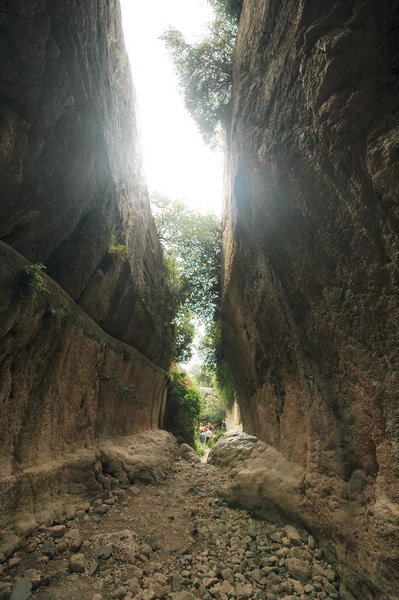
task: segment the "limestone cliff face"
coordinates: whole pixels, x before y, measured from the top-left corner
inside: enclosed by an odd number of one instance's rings
[[[11,2],[0,0],[0,16],[0,282],[0,529],[10,528],[22,510],[26,518],[45,513],[44,493],[49,486],[54,492],[46,496],[50,503],[58,493],[92,493],[120,482],[133,481],[141,467],[131,468],[132,463],[141,463],[130,449],[126,461],[108,461],[98,445],[161,426],[165,407],[166,372],[173,352],[174,339],[170,310],[170,295],[159,241],[149,207],[148,196],[142,174],[133,91],[123,38],[118,0],[18,0]],[[46,291],[34,288],[25,269],[31,263],[45,263],[44,283]],[[73,464],[80,458],[86,463],[74,474]],[[166,445],[174,445],[166,435]],[[0,542],[0,563],[3,549]]]
[[[33,262],[45,263],[51,276],[110,334],[134,346],[159,364],[168,366],[173,342],[168,308],[169,294],[165,282],[165,271],[143,180],[136,117],[132,107],[134,96],[123,38],[118,0],[90,0],[82,2],[75,0],[20,0],[10,3],[3,0],[1,13],[0,120],[0,238]],[[115,246],[123,247],[121,252],[109,252]]]
[[[268,0],[245,0],[234,64],[234,87],[228,161],[228,181],[224,241],[224,343],[238,387],[244,428],[278,450],[296,473],[302,472],[295,494],[284,499],[284,509],[327,542],[354,594],[363,598],[397,598],[398,580],[399,485],[398,427],[399,355],[398,316],[399,281],[398,260],[398,100],[398,3]]]

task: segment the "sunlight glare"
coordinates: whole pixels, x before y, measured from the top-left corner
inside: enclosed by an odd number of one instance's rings
[[[148,0],[144,2],[137,0],[121,0],[125,41],[130,61],[137,94],[146,179],[151,193],[155,191],[172,198],[180,198],[192,209],[205,212],[221,213],[223,161],[221,152],[215,152],[205,145],[194,122],[186,111],[171,60],[160,37],[168,27],[178,28],[189,41],[199,41],[206,33],[206,25],[212,18],[212,10],[206,0]]]

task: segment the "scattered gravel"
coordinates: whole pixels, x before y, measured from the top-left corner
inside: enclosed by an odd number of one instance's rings
[[[72,598],[94,600],[332,600],[340,599],[338,580],[334,571],[323,559],[313,537],[305,531],[290,524],[278,524],[255,520],[246,511],[228,507],[218,494],[229,478],[226,472],[214,466],[198,462],[189,449],[183,447],[168,480],[158,485],[135,485],[122,489],[107,490],[99,497],[69,510],[69,520],[47,524],[26,538],[25,545],[0,569],[0,600],[28,600],[32,597],[39,600],[68,600]]]

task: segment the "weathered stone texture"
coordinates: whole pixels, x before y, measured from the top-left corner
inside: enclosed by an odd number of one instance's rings
[[[301,503],[294,494],[290,513],[327,541],[354,593],[361,598],[394,598],[398,587],[399,478],[399,420],[398,409],[399,369],[398,303],[399,293],[398,248],[398,111],[399,99],[398,62],[398,4],[389,2],[359,2],[245,0],[234,64],[234,87],[227,171],[230,185],[227,195],[224,241],[225,250],[223,315],[225,346],[238,387],[244,428],[277,450],[296,472],[302,468]]]
[[[0,424],[0,472],[4,476],[54,458],[61,453],[71,451],[81,446],[89,446],[99,440],[133,433],[158,427],[165,393],[165,372],[133,348],[105,334],[50,278],[45,277],[49,292],[35,295],[26,287],[23,275],[24,259],[8,247],[1,243],[0,295],[1,301],[1,337],[0,341],[2,418]]]
[[[77,494],[97,492],[112,471],[120,484],[135,480],[131,465],[139,460],[133,450],[122,468],[115,460],[109,465],[101,448],[116,437],[114,452],[128,443],[121,438],[160,427],[165,410],[166,372],[173,352],[174,340],[170,295],[160,244],[151,214],[142,170],[133,90],[123,38],[118,0],[0,0],[0,244],[0,529],[10,525],[20,510],[36,515],[64,491]],[[48,292],[31,290],[24,270],[29,261],[45,263]],[[74,477],[64,465],[73,465],[84,452],[88,462]]]
[[[0,238],[32,261],[45,263],[51,276],[110,334],[136,347],[158,363],[167,366],[171,356],[173,337],[170,327],[169,293],[165,281],[165,270],[143,179],[130,70],[124,46],[118,0],[88,0],[19,0],[11,2],[0,0]],[[116,245],[125,246],[125,251],[110,253],[109,248]]]
[[[93,483],[102,482],[100,474],[81,479],[81,489],[77,484],[79,479],[69,478],[66,468],[60,467],[65,461],[73,463],[73,456],[83,448],[99,454],[98,446],[115,439],[114,450],[126,443],[117,439],[147,430],[156,429],[160,426],[166,400],[166,373],[135,349],[105,334],[70,298],[51,278],[45,277],[49,292],[35,295],[27,286],[23,271],[27,261],[0,241],[0,404],[1,408],[0,431],[0,523],[3,527],[22,507],[28,514],[28,508],[40,513],[39,504],[44,509],[43,495],[47,486],[55,485],[50,495],[53,501],[62,490],[77,494],[97,491]],[[113,474],[120,483],[133,482],[136,472],[130,477],[128,468],[116,475],[109,464],[105,473]],[[140,456],[131,456],[131,463],[140,463]],[[94,470],[94,458],[87,470]]]

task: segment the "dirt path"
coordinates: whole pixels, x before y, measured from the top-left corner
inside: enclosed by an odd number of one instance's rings
[[[212,599],[265,600],[315,598],[319,600],[339,598],[335,574],[321,559],[321,552],[314,548],[314,540],[303,531],[253,520],[246,512],[225,506],[218,493],[228,481],[227,473],[219,468],[199,462],[192,463],[181,459],[175,463],[171,475],[164,483],[150,486],[133,486],[125,490],[116,490],[91,504],[84,503],[74,519],[43,528],[30,537],[22,550],[11,558],[0,576],[0,600],[9,598],[12,586],[11,600],[26,600],[30,597],[29,586],[33,585],[33,597],[42,600],[98,600],[119,599],[153,600],[167,598],[174,600]],[[14,585],[21,577],[26,580]]]

